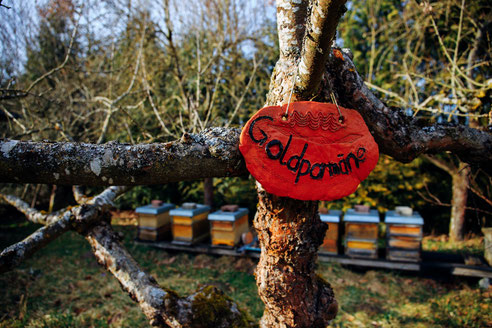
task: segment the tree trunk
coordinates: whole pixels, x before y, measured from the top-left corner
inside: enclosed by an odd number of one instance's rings
[[[276,196],[263,191],[259,188],[259,201],[257,214],[254,223],[261,247],[261,256],[256,271],[256,278],[260,297],[265,304],[265,311],[260,323],[260,327],[326,327],[335,316],[338,309],[337,303],[330,285],[315,274],[315,269],[318,249],[323,240],[327,226],[320,221],[317,202],[305,202]]]
[[[450,225],[449,232],[450,241],[461,241],[464,237],[464,230],[465,216],[467,201],[469,182],[470,167],[461,161],[457,171],[453,172],[452,177],[452,204]]]
[[[464,239],[464,226],[468,192],[469,184],[469,176],[471,172],[470,166],[459,159],[454,163],[453,159],[448,157],[447,161],[436,157],[427,155],[424,157],[433,164],[446,172],[452,177],[452,189],[451,212],[449,231],[449,237],[451,241],[459,241]]]
[[[204,192],[204,204],[209,206],[212,207],[213,207],[214,188],[213,185],[213,178],[206,178],[203,180]]]
[[[261,257],[256,269],[256,280],[260,297],[265,304],[265,310],[259,326],[263,328],[272,327],[326,327],[336,315],[338,308],[331,286],[315,274],[318,249],[323,240],[328,225],[320,221],[317,202],[305,202],[273,195],[268,193],[257,183],[259,200],[254,225],[257,232],[261,249]],[[345,1],[323,1],[309,4],[316,7],[308,11],[308,1],[293,2],[284,0],[277,0],[277,22],[279,38],[280,58],[275,67],[272,77],[266,105],[279,105],[300,100],[318,93],[319,81],[334,33],[333,21],[337,22],[342,14]],[[303,38],[305,26],[315,36],[314,40],[320,47],[312,47],[311,38]]]
[[[256,280],[260,297],[265,304],[265,311],[260,323],[260,327],[326,327],[336,315],[338,308],[331,286],[316,275],[315,271],[318,249],[323,240],[327,227],[320,219],[318,212],[318,202],[305,202],[273,195],[268,193],[257,183],[259,200],[256,216],[253,223],[258,235],[261,248],[261,255],[256,270]],[[294,80],[295,67],[280,59],[276,66],[280,71],[276,69],[272,79],[267,105],[279,105],[288,101],[289,91]]]

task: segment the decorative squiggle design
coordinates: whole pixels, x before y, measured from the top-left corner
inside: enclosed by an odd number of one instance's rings
[[[313,115],[310,111],[305,114],[302,114],[296,111],[294,111],[291,115],[287,123],[292,127],[296,126],[304,127],[308,127],[313,130],[316,130],[320,128],[325,131],[328,130],[332,132],[335,132],[342,128],[342,124],[338,120],[334,113],[330,113],[324,114],[320,112],[317,113],[317,115]]]

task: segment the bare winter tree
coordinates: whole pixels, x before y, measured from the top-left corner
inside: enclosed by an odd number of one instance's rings
[[[448,151],[454,153],[463,161],[489,172],[492,158],[492,137],[489,133],[461,125],[440,124],[426,125],[406,115],[397,108],[387,106],[372,94],[354,67],[350,51],[331,48],[338,22],[345,10],[345,0],[292,1],[277,0],[277,19],[280,56],[271,79],[267,105],[280,105],[289,102],[289,92],[293,90],[292,101],[313,99],[328,102],[332,93],[343,107],[355,108],[363,117],[382,152],[406,163],[420,155]],[[185,134],[177,141],[166,143],[127,145],[110,142],[105,144],[56,143],[9,140],[0,141],[0,181],[16,183],[42,183],[51,184],[125,186],[166,183],[176,181],[248,174],[238,148],[239,130],[232,128],[209,128],[198,134]],[[152,325],[175,327],[245,327],[253,325],[232,301],[215,288],[204,288],[187,297],[180,297],[166,288],[158,285],[152,277],[143,271],[124,248],[105,218],[105,208],[128,187],[111,187],[87,203],[45,216],[18,199],[5,194],[4,199],[25,213],[29,220],[46,225],[21,242],[6,249],[0,254],[0,270],[8,270],[65,231],[72,229],[85,236],[99,262],[120,282],[122,287],[140,307]],[[317,202],[305,202],[268,194],[258,185],[259,204],[254,223],[261,245],[261,256],[256,272],[259,295],[266,305],[260,327],[325,327],[335,317],[338,307],[330,285],[315,275],[317,252],[327,227],[319,219]]]

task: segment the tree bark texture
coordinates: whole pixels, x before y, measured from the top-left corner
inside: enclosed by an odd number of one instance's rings
[[[309,99],[318,94],[318,90],[324,72],[323,67],[330,53],[331,45],[335,36],[337,25],[339,20],[346,10],[345,6],[346,0],[318,0],[313,3],[310,12],[310,16],[306,23],[306,28],[301,57],[298,66],[298,74],[299,78],[296,81],[296,93],[300,95],[302,99]]]
[[[67,212],[58,220],[39,229],[21,241],[6,248],[0,253],[0,273],[3,273],[12,269],[28,258],[30,258],[34,253],[47,245],[71,228],[70,223],[72,219],[72,212]]]
[[[261,256],[256,271],[256,277],[259,294],[265,305],[265,311],[260,323],[261,327],[326,327],[336,315],[338,308],[333,292],[329,284],[316,275],[315,271],[318,249],[323,240],[327,226],[320,221],[317,202],[307,202],[279,197],[260,190],[259,194],[259,202],[254,223],[261,247]]]
[[[246,175],[247,171],[243,160],[238,150],[239,129],[212,128],[198,134],[186,134],[178,141],[160,144],[149,144],[129,145],[110,142],[102,145],[73,143],[28,142],[13,140],[0,141],[0,182],[61,184],[72,185],[140,185],[159,184],[210,177]]]
[[[214,287],[204,287],[187,297],[181,297],[174,292],[159,286],[156,280],[150,275],[141,269],[121,243],[119,237],[107,222],[102,222],[89,230],[85,235],[99,263],[115,276],[121,286],[140,307],[149,320],[152,326],[180,328],[186,327],[207,328],[251,327],[252,323],[230,298]]]
[[[434,165],[449,174],[452,179],[452,191],[451,208],[449,230],[449,238],[454,241],[463,240],[464,236],[467,201],[468,197],[468,190],[470,187],[470,179],[471,169],[469,165],[462,162],[463,161],[458,160],[458,165],[455,164],[452,158],[448,158],[447,160],[440,159],[436,157],[425,155],[424,157]]]
[[[450,240],[455,241],[460,241],[464,238],[466,210],[468,194],[470,168],[467,164],[460,162],[460,164],[456,171],[451,174],[452,178],[452,200],[451,215],[449,233]]]

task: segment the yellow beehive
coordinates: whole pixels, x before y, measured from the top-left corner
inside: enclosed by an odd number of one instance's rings
[[[150,241],[155,241],[167,239],[170,239],[171,235],[171,223],[169,211],[175,207],[173,204],[164,204],[159,201],[153,201],[152,204],[136,208],[136,212],[138,215],[138,233],[137,235],[138,239]]]
[[[219,245],[235,246],[239,243],[242,234],[249,231],[248,216],[248,208],[240,208],[236,207],[225,207],[222,210],[209,214],[208,219],[210,221],[210,225],[212,241],[212,245],[218,246]],[[229,208],[233,208],[233,211],[226,210]]]
[[[210,206],[192,203],[185,203],[179,208],[177,208],[170,211],[170,215],[172,219],[172,226],[173,242],[189,244],[193,244],[204,240],[209,237],[209,225],[207,220],[207,216],[210,210]]]
[[[377,211],[363,208],[359,210],[349,209],[346,213],[343,220],[345,224],[345,254],[352,257],[373,258],[378,258],[378,252],[377,244],[378,238],[378,231],[379,215]]]

